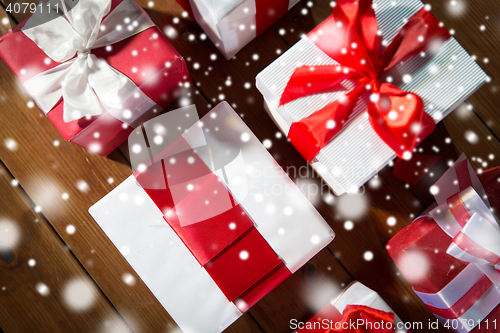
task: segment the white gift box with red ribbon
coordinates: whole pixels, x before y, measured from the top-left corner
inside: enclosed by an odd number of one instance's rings
[[[436,53],[429,52],[423,56],[417,55],[398,65],[388,73],[384,73],[383,82],[394,82],[400,89],[419,95],[425,104],[425,112],[438,122],[446,116],[483,84],[487,76],[454,37],[450,37]],[[395,153],[378,135],[370,124],[367,107],[370,102],[370,95],[367,91],[361,98],[340,131],[319,152],[309,163],[338,196],[345,193],[355,193],[371,178],[396,157]],[[326,91],[300,98],[280,106],[280,99],[295,69],[301,66],[319,67],[323,65],[334,65],[339,64],[317,46],[312,39],[322,35],[321,29],[316,29],[298,42],[256,76],[256,86],[263,95],[265,108],[282,132],[288,136],[292,124],[302,120],[345,95],[346,91],[351,91],[355,85],[350,81],[341,82],[345,91]],[[385,43],[389,44],[410,17],[419,11],[425,5],[419,0],[408,0],[395,2],[378,0],[374,0],[373,4],[378,26]]]
[[[316,210],[227,103],[222,102],[194,125],[183,127],[194,115],[177,118],[180,130],[176,135],[181,135],[183,128],[189,128],[181,136],[199,155],[237,201],[253,222],[257,230],[291,273],[296,271],[333,239],[333,232]],[[184,332],[221,332],[242,314],[241,305],[228,300],[218,285],[172,228],[165,221],[165,215],[152,200],[148,194],[137,182],[135,176],[131,176],[90,208],[89,212],[98,224],[167,311]],[[171,141],[168,136],[174,131],[164,131],[161,126],[150,121],[143,126],[151,146],[146,149],[133,149],[131,155],[138,154],[138,160],[148,161],[159,150],[153,142]],[[222,165],[218,161],[230,146],[239,147],[239,152],[233,160]],[[204,182],[203,177],[193,176],[194,180],[176,184],[182,195],[182,188]],[[145,139],[139,135],[131,138],[131,147]],[[201,210],[195,214],[207,213],[209,218],[217,216],[217,212]],[[204,155],[207,151],[200,148],[209,145],[210,154]],[[193,224],[181,222],[181,228],[188,227]],[[175,117],[175,113],[166,113],[166,117]],[[165,163],[179,163],[166,158]],[[153,139],[163,133],[162,140]],[[205,134],[206,141],[198,134]],[[207,191],[206,198],[213,195]],[[224,207],[222,202],[217,208]],[[199,219],[198,215],[190,217]]]

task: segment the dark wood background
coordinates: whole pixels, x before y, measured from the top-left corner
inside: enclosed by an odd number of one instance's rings
[[[63,140],[42,112],[32,105],[21,85],[4,62],[0,61],[0,328],[6,332],[175,332],[177,326],[86,211],[91,206],[131,174],[126,143],[106,157],[97,156]],[[377,291],[404,321],[426,323],[433,317],[412,291],[410,285],[398,272],[384,250],[385,243],[433,201],[428,188],[462,152],[466,153],[477,171],[499,165],[500,151],[499,77],[500,63],[500,5],[497,0],[428,0],[434,13],[487,72],[491,79],[465,103],[438,125],[436,131],[421,145],[423,153],[441,156],[440,160],[417,186],[407,186],[393,176],[391,167],[387,167],[378,174],[379,186],[366,186],[363,195],[355,197],[333,197],[324,186],[322,195],[309,194],[316,207],[338,235],[333,242],[228,328],[226,332],[260,332],[273,333],[290,332],[289,319],[308,320],[314,313],[311,298],[316,306],[323,306],[343,287],[353,280],[358,280]],[[272,140],[270,151],[284,169],[305,166],[305,162],[286,140],[275,136],[278,130],[262,107],[262,98],[254,84],[256,74],[332,13],[329,0],[302,1],[272,27],[239,52],[235,58],[227,62],[207,38],[203,41],[201,29],[182,10],[174,0],[139,0],[161,31],[170,30],[169,38],[188,64],[196,87],[167,109],[175,109],[189,98],[202,116],[223,97],[231,104],[260,140]],[[69,282],[77,280],[90,283],[81,296],[95,294],[90,308],[78,311],[69,307],[63,299]],[[0,0],[0,33],[4,33],[27,15],[8,15],[5,10],[10,0]],[[317,175],[310,172],[305,177],[290,175],[301,184],[321,184]],[[19,234],[17,244],[2,243],[7,232]],[[346,219],[355,222],[352,230],[344,229]],[[374,254],[371,262],[363,259],[367,250]],[[394,227],[387,224],[389,216],[397,219]],[[134,282],[124,279],[124,274],[132,274]],[[474,132],[478,140],[467,140]],[[46,285],[40,294],[40,283]]]

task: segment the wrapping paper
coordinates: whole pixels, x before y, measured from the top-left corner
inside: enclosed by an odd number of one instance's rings
[[[398,329],[398,327],[404,327],[403,323],[400,319],[394,312],[376,292],[356,281],[351,284],[342,291],[341,294],[334,299],[312,318],[308,321],[310,329],[305,322],[304,328],[296,330],[297,333],[324,333],[331,332],[329,328],[319,327],[319,324],[314,327],[314,323],[320,323],[327,319],[328,322],[332,321],[335,323],[340,321],[345,311],[351,307],[356,307],[361,306],[361,308],[365,307],[383,312],[381,315],[393,314],[390,320],[393,324],[393,329],[389,332],[404,333],[409,331],[403,328]],[[383,330],[369,330],[365,331],[361,330],[361,332],[386,332]],[[339,326],[335,332],[342,332]],[[348,329],[344,331],[350,332]]]
[[[286,11],[294,6],[300,0],[276,0],[272,2],[259,0],[176,0],[190,15],[200,26],[226,59],[230,59],[241,49],[280,18]]]
[[[477,177],[463,154],[451,169],[447,171],[434,186],[436,202],[411,224],[398,233],[387,245],[388,253],[412,285],[415,292],[443,324],[452,331],[461,332],[498,332],[498,327],[492,322],[500,317],[500,295],[498,288],[500,281],[500,274],[494,262],[489,262],[481,257],[488,259],[492,252],[498,253],[500,229],[498,221],[491,213],[499,210],[497,185],[500,172],[498,168],[492,169]],[[464,238],[470,242],[463,244]],[[489,197],[494,205],[490,206]]]
[[[168,137],[172,131],[159,131],[160,126],[152,121],[145,123],[143,127],[149,142],[160,142],[155,137],[162,132],[168,145],[148,146],[136,131],[131,137],[131,146],[144,142],[143,150],[135,149],[139,161],[145,162],[143,167],[89,209],[91,215],[184,332],[220,332],[288,276],[297,270],[333,239],[333,232],[319,214],[227,103],[222,102],[198,122],[189,127],[181,136],[173,140]],[[155,156],[154,163],[147,163],[147,157],[141,157],[145,150],[148,156]],[[179,118],[188,119],[193,116],[187,109],[187,115]]]
[[[452,36],[436,51],[424,53],[424,58],[419,54],[398,65],[382,77],[384,82],[390,81],[401,89],[419,95],[425,104],[425,112],[438,122],[478,88],[486,80],[486,75]],[[339,133],[317,154],[310,164],[330,186],[337,195],[355,192],[397,155],[382,141],[370,124],[367,111],[370,95],[368,91],[358,102]],[[280,99],[291,75],[298,66],[336,65],[337,63],[317,46],[311,39],[321,38],[331,19],[329,18],[296,44],[259,74],[256,79],[256,86],[264,96],[265,106],[273,119],[284,133],[288,135],[291,124],[309,116],[315,111],[340,98],[344,92],[336,91],[320,93],[302,98],[280,106]],[[409,18],[424,6],[419,0],[410,0],[396,3],[374,0],[374,11],[383,39],[389,44]],[[351,81],[343,81],[343,90],[350,91],[354,86]],[[402,81],[408,75],[411,80]]]
[[[65,139],[101,155],[107,155],[126,139],[133,130],[139,124],[152,117],[180,95],[190,83],[190,77],[183,59],[134,0],[82,0],[66,15],[77,33],[72,34],[73,29],[62,16],[49,20],[37,12],[0,38],[0,55],[20,80],[39,106]],[[96,4],[105,15],[100,24],[87,22],[91,30],[93,23],[99,28],[99,34],[89,36],[84,30],[86,25],[79,25],[76,13],[83,13]],[[80,43],[80,38],[84,38],[83,44],[72,52],[73,46],[67,49],[73,53],[61,53],[67,40],[73,45]],[[96,72],[102,75],[102,67],[107,68],[106,77],[86,74],[79,78],[78,73]],[[79,115],[64,109],[78,110],[79,106],[86,111]],[[58,87],[63,87],[63,96],[73,96],[65,103]],[[125,31],[138,32],[124,39]],[[103,92],[97,101],[92,92]],[[111,82],[105,81],[113,76],[122,77]],[[127,81],[118,90],[118,81]],[[50,39],[45,38],[48,30],[52,34]],[[88,106],[101,103],[102,108]],[[72,80],[65,88],[61,83]],[[66,74],[70,65],[73,69],[72,73]],[[111,94],[118,96],[118,100],[110,98]],[[87,90],[77,90],[85,86]],[[81,100],[86,95],[87,101]],[[82,66],[82,70],[75,67]]]

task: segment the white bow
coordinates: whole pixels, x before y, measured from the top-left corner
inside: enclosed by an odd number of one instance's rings
[[[455,307],[463,297],[476,297],[477,301],[468,308],[458,318],[450,319],[445,319],[436,314],[437,318],[443,323],[452,325],[458,333],[466,333],[472,331],[500,302],[500,273],[497,269],[500,257],[500,227],[497,220],[491,213],[485,190],[464,154],[457,161],[434,185],[437,191],[434,195],[436,202],[422,215],[432,217],[437,224],[451,238],[451,243],[447,249],[446,253],[462,261],[470,263],[444,287],[440,291],[433,293],[427,293],[414,290],[426,305],[439,309],[449,309]],[[488,290],[483,290],[481,294],[467,295],[473,288],[481,283],[486,284]],[[482,279],[486,276],[489,281]]]
[[[28,21],[22,31],[32,40],[53,60],[61,64],[37,75],[23,84],[38,105],[46,114],[63,98],[64,104],[63,121],[68,122],[85,117],[103,114],[103,108],[117,118],[129,124],[140,115],[132,108],[128,110],[130,100],[134,100],[133,105],[143,105],[142,109],[155,104],[127,76],[111,67],[108,63],[92,54],[92,49],[103,47],[120,41],[147,29],[154,25],[142,8],[132,0],[124,0],[110,13],[111,0],[79,0],[78,4],[71,10],[65,7],[64,0],[57,4],[62,4],[64,15],[49,20],[48,11],[44,9],[36,11]],[[54,4],[56,0],[49,0]]]

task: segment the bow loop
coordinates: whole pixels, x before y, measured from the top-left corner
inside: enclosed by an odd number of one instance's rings
[[[372,126],[377,133],[398,155],[405,158],[409,158],[413,149],[421,140],[429,135],[435,128],[435,121],[424,111],[424,103],[418,95],[404,91],[391,84],[384,83],[379,86],[378,91],[372,93],[371,102],[368,107],[369,119]]]
[[[500,229],[497,223],[489,217],[485,217],[478,213],[474,213],[468,220],[463,228],[453,239],[447,251],[447,253],[455,257],[460,260],[482,265],[490,265],[498,269],[500,262]]]
[[[394,313],[386,312],[366,306],[358,305],[347,305],[343,312],[343,314],[339,325],[335,325],[336,328],[331,329],[327,332],[341,332],[364,333],[390,333],[394,332],[394,320],[395,316]],[[353,323],[356,323],[355,328],[351,328]],[[360,322],[366,323],[362,325],[359,325]]]
[[[358,82],[367,76],[362,72],[345,66],[327,65],[323,65],[321,66],[301,66],[296,69],[290,78],[289,83],[285,88],[280,100],[280,106],[288,103],[299,98],[318,93],[335,88],[337,90],[346,90],[346,88],[341,86],[344,80],[350,80],[356,82]]]
[[[361,0],[359,1],[338,1],[333,8],[333,15],[332,20],[327,20],[322,26],[317,35],[313,34],[311,38],[316,45],[332,58],[341,64],[348,67],[368,72],[370,77],[376,77],[379,68],[378,53],[379,43],[378,28],[371,0]]]
[[[494,270],[500,268],[500,225],[492,213],[483,188],[476,174],[471,171],[472,169],[464,154],[455,163],[434,185],[438,192],[443,192],[443,196],[435,194],[438,205],[428,213],[436,222],[451,238],[451,242],[447,250],[448,254],[460,260],[474,264],[479,265],[496,285],[500,286],[500,273]]]
[[[424,7],[409,19],[407,23],[399,32],[388,47],[384,51],[381,57],[382,65],[384,72],[388,71],[398,64],[419,53],[438,47],[446,40],[452,36],[449,33],[431,12]]]
[[[334,136],[339,132],[347,120],[351,111],[355,106],[360,96],[365,90],[364,86],[360,86],[347,93],[301,121],[293,123],[290,128],[288,135],[291,143],[296,147],[299,152],[307,161],[311,161],[319,152],[322,147]],[[324,119],[327,119],[325,123]]]
[[[151,102],[127,76],[117,71],[91,53],[92,49],[115,43],[132,36],[154,25],[142,8],[132,1],[124,0],[111,11],[111,0],[80,0],[72,9],[68,9],[63,0],[61,4],[63,15],[41,24],[34,24],[45,20],[48,11],[37,11],[29,19],[23,32],[31,39],[52,59],[61,64],[42,73],[25,82],[25,87],[41,109],[47,114],[63,97],[64,103],[63,121],[70,122],[85,117],[97,116],[103,113],[103,108],[117,118],[126,121],[131,118],[130,111],[121,109],[125,99],[138,92],[144,104]],[[121,27],[121,23],[130,23],[125,27]],[[49,0],[53,3],[58,0]]]
[[[111,1],[96,1],[80,0],[79,5],[74,6],[74,8],[70,10],[64,7],[64,17],[78,37],[83,49],[92,49],[98,35],[103,18],[109,13],[111,6]],[[82,49],[78,48],[74,51],[79,51]]]

